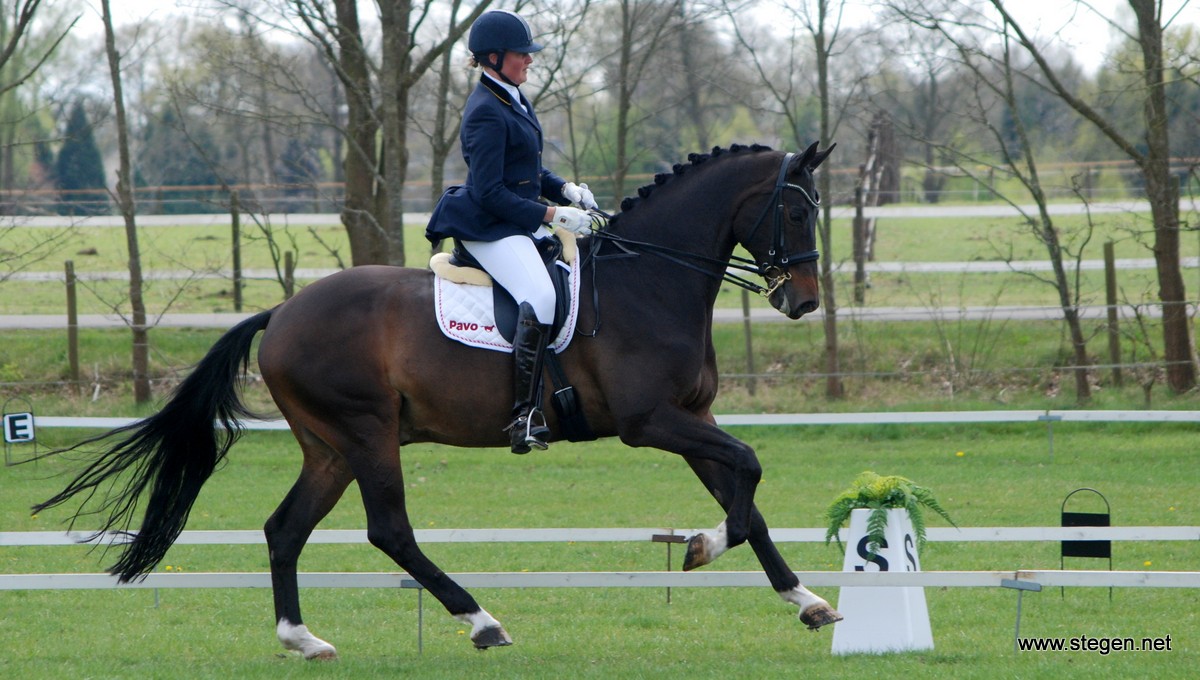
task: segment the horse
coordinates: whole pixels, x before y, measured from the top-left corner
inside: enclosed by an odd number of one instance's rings
[[[239,395],[259,332],[258,371],[304,454],[300,475],[265,525],[278,638],[284,647],[311,659],[337,658],[336,647],[310,632],[301,615],[296,565],[310,533],[356,479],[366,509],[368,541],[386,554],[459,620],[471,626],[471,641],[479,649],[513,644],[505,628],[420,550],[407,513],[399,449],[409,443],[428,442],[464,447],[507,447],[512,361],[502,353],[464,346],[441,335],[432,314],[433,273],[427,269],[361,265],[318,280],[282,304],[241,321],[218,340],[155,415],[71,446],[88,450],[95,457],[59,494],[34,507],[39,513],[83,494],[73,523],[95,497],[107,518],[97,535],[125,534],[118,561],[108,570],[122,583],[143,578],[163,557],[182,530],[199,491],[242,432],[239,419],[252,416]],[[729,549],[748,541],[779,597],[799,608],[799,619],[813,631],[843,618],[829,603],[802,586],[769,537],[768,526],[753,501],[762,470],[753,448],[717,427],[711,408],[718,387],[716,359],[711,337],[714,304],[722,281],[730,278],[765,295],[773,307],[794,320],[818,308],[816,224],[820,204],[812,173],[832,151],[813,144],[801,153],[785,153],[753,144],[692,155],[624,202],[606,227],[579,242],[590,255],[582,271],[580,325],[590,320],[591,332],[580,332],[559,357],[593,433],[636,447],[652,447],[681,455],[727,515],[716,529],[689,538],[684,564],[686,571],[708,564]],[[553,441],[562,439],[562,423],[547,410]],[[729,272],[729,268],[764,276],[766,287]],[[143,508],[140,531],[129,531],[138,507]],[[754,258],[734,257],[738,243]]]

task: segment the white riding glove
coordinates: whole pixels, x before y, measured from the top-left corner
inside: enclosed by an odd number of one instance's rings
[[[593,194],[586,183],[578,185],[568,182],[563,185],[562,192],[563,198],[579,205],[586,210],[594,210],[599,208],[596,202]]]
[[[591,234],[592,228],[592,219],[588,213],[579,209],[567,206],[556,206],[554,216],[550,222],[551,226],[564,228],[576,234],[583,235]]]

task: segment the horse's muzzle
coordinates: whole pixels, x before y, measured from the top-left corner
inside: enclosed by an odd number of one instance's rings
[[[774,291],[768,299],[773,307],[791,319],[798,319],[806,314],[816,311],[819,307],[819,289],[816,276],[797,275],[793,273],[791,279]]]

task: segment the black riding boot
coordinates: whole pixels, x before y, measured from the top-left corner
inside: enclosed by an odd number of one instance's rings
[[[545,451],[550,431],[539,408],[541,395],[544,353],[550,338],[550,326],[540,324],[530,303],[522,303],[519,308],[514,341],[515,387],[515,402],[513,408],[513,420],[506,430],[511,434],[511,451],[516,454],[526,454],[533,448]]]

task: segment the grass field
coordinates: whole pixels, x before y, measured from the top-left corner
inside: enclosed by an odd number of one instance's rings
[[[1200,594],[1190,590],[1122,589],[1110,604],[1105,589],[1049,590],[1024,597],[1022,636],[1172,637],[1172,652],[1016,653],[1011,649],[1016,595],[991,589],[927,589],[936,650],[881,657],[831,657],[829,632],[810,634],[769,590],[675,589],[669,606],[655,589],[479,590],[474,594],[514,635],[514,648],[474,652],[461,626],[425,597],[424,654],[417,655],[415,593],[312,589],[302,594],[308,624],[338,647],[343,659],[333,665],[309,664],[281,652],[274,636],[267,591],[162,591],[159,606],[148,592],[0,592],[1,673],[5,678],[378,677],[407,674],[423,677],[720,677],[782,677],[900,673],[936,677],[1184,677],[1200,659]],[[757,503],[773,526],[821,526],[823,508],[863,469],[907,476],[931,488],[961,526],[1054,526],[1064,495],[1081,486],[1098,487],[1112,503],[1114,525],[1200,525],[1192,455],[1197,427],[1176,425],[1058,425],[1052,461],[1042,426],[884,426],[734,428],[734,433],[756,447],[766,470]],[[502,527],[714,526],[722,516],[681,461],[671,455],[601,443],[564,445],[525,458],[497,452],[413,445],[403,451],[410,514],[417,528]],[[188,529],[258,528],[293,480],[299,460],[287,433],[252,433],[234,448],[229,464],[211,479],[193,513]],[[435,544],[425,549],[446,571],[655,570],[664,567],[662,545],[569,543],[489,545]],[[935,543],[921,555],[926,570],[1059,568],[1057,543]],[[71,462],[54,459],[0,470],[5,530],[51,530],[62,527],[62,509],[31,518],[24,509],[56,490]],[[158,569],[191,571],[265,571],[263,546],[177,546]],[[2,548],[0,557],[9,573],[99,571],[106,557],[82,548]],[[1116,543],[1114,569],[1194,570],[1200,548],[1192,543]],[[370,546],[313,545],[300,564],[307,571],[394,571],[396,567]],[[786,543],[781,548],[795,570],[838,570],[842,553],[834,546]],[[354,487],[319,528],[363,528],[363,513]],[[708,568],[757,569],[750,550],[742,546]],[[48,446],[79,434],[58,429],[49,433]]]
[[[380,677],[597,678],[871,676],[895,674],[940,678],[1189,677],[1200,660],[1200,593],[1190,590],[1120,589],[1076,589],[1025,595],[1022,636],[1172,637],[1170,653],[1014,653],[1015,593],[997,589],[927,588],[936,649],[931,652],[841,658],[830,655],[830,633],[810,634],[768,589],[674,589],[671,605],[654,589],[498,589],[473,593],[512,633],[516,646],[482,653],[472,650],[465,628],[424,598],[424,654],[417,654],[417,596],[413,591],[311,590],[302,593],[307,623],[343,655],[335,664],[309,664],[283,652],[274,638],[270,592],[254,590],[150,591],[0,592],[0,678],[179,678]],[[1056,424],[1052,459],[1043,425],[781,427],[732,429],[757,449],[765,470],[757,504],[774,527],[820,527],[825,506],[862,470],[904,475],[932,488],[960,526],[1054,526],[1065,494],[1078,487],[1096,487],[1112,501],[1114,525],[1198,525],[1195,425]],[[936,321],[919,323],[842,323],[841,339],[848,398],[825,399],[820,323],[764,324],[753,328],[754,389],[751,393],[742,328],[731,325],[714,329],[723,382],[716,413],[1025,408],[1072,408],[1061,324]],[[712,527],[723,517],[678,457],[608,442],[553,446],[550,451],[517,458],[501,450],[460,450],[417,444],[403,451],[409,509],[415,527]],[[134,407],[128,387],[128,331],[86,330],[80,334],[87,388],[81,393],[63,384],[66,348],[61,331],[6,332],[0,351],[2,397],[29,397],[39,415],[145,415],[152,407]],[[287,433],[249,433],[209,483],[191,516],[188,529],[257,529],[290,487],[299,466],[298,447]],[[665,561],[661,544],[434,544],[425,550],[445,571],[659,570]],[[996,243],[1012,242],[1016,257],[1036,259],[1040,253],[1012,221],[890,221],[880,227],[880,261],[996,259]],[[868,304],[924,307],[1055,303],[1051,290],[1020,274],[954,275],[874,275]],[[57,458],[0,469],[0,531],[61,530],[69,511],[59,509],[31,518],[27,508],[58,490],[78,463]],[[1056,569],[1060,547],[1053,543],[935,543],[920,556],[925,570]],[[228,267],[226,230],[151,229],[143,240],[151,268],[199,270]],[[109,228],[65,235],[31,271],[60,269],[62,259],[74,259],[80,273],[123,269],[122,231]],[[155,329],[151,336],[156,395],[161,395],[221,334],[217,331]],[[97,572],[114,559],[82,547],[0,548],[6,573]],[[1098,390],[1090,408],[1196,408],[1200,395],[1166,396],[1152,373],[1130,372],[1119,389],[1097,370]],[[190,572],[267,570],[263,546],[177,546],[158,568]],[[153,282],[151,311],[232,311],[228,281]],[[1200,546],[1185,542],[1116,543],[1114,569],[1196,571]],[[370,546],[313,545],[300,566],[306,571],[394,571],[397,567]],[[62,283],[1,282],[0,313],[62,313]],[[340,228],[310,232],[301,226],[294,233],[299,267],[336,267],[324,242],[348,258]],[[839,570],[842,556],[836,545],[784,544],[781,549],[795,570]],[[1144,227],[1130,218],[1109,223],[1083,254],[1095,260],[1104,239],[1117,239],[1118,257],[1149,257],[1135,236]],[[108,281],[81,294],[81,312],[103,312],[123,304],[122,284]],[[357,490],[353,486],[320,528],[364,528]],[[1135,301],[1153,293],[1153,271],[1121,272],[1123,296]],[[278,283],[256,280],[247,288],[247,309],[269,307],[281,299]],[[740,546],[707,569],[758,569],[750,550]],[[40,447],[64,446],[83,436],[78,430],[39,430]],[[247,246],[245,267],[266,268],[273,264],[262,243]],[[1151,360],[1157,337],[1147,347],[1125,339],[1129,361]],[[1094,304],[1102,279],[1087,272],[1083,288]],[[249,401],[261,408],[270,403],[261,385],[249,386]],[[836,226],[836,252],[848,253],[848,227]],[[419,228],[407,233],[410,254],[424,251]],[[739,307],[740,293],[724,291],[717,305]],[[1092,353],[1104,357],[1104,336],[1095,334]],[[1188,237],[1183,255],[1194,257],[1198,240]],[[844,276],[837,281],[842,301],[851,291]]]

